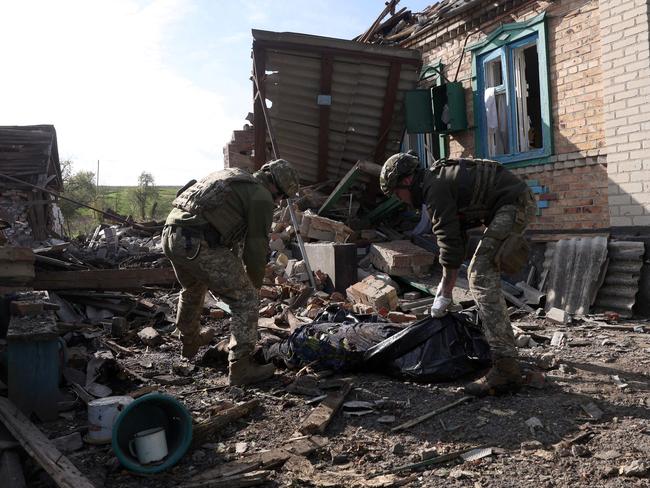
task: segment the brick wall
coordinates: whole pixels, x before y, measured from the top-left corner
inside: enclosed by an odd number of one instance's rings
[[[230,142],[224,146],[223,150],[224,160],[224,168],[236,167],[246,169],[252,172],[254,169],[254,163],[251,155],[254,148],[254,129],[248,129],[246,130],[234,130]]]
[[[527,20],[546,10],[547,20],[549,68],[549,82],[554,151],[548,164],[518,168],[513,171],[536,184],[545,191],[538,194],[538,219],[531,227],[537,230],[579,230],[604,228],[610,226],[607,195],[608,182],[603,99],[603,74],[601,66],[601,20],[598,2],[594,0],[558,0],[554,2],[542,1],[528,2],[488,19],[493,8],[491,4],[481,10],[475,9],[467,16],[411,42],[406,47],[422,48],[424,63],[443,62],[446,76],[453,80],[458,68],[458,81],[462,81],[465,88],[468,120],[473,127],[472,62],[471,53],[465,53],[459,68],[458,63],[468,34],[467,46],[480,41],[502,24]],[[451,157],[471,157],[476,155],[474,129],[450,136],[449,148]],[[472,28],[461,34],[463,24],[472,24]]]
[[[641,226],[650,225],[650,51],[648,20],[648,4],[646,0],[603,0],[599,5],[605,109],[604,118],[607,152],[608,150],[609,203],[612,226]]]
[[[606,156],[592,158],[588,157],[540,166],[532,166],[515,170],[518,174],[527,180],[538,202],[537,218],[530,226],[530,230],[576,230],[576,231],[607,228],[609,224],[607,170]]]

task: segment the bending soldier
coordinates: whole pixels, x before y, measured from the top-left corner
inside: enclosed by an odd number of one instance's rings
[[[296,172],[286,160],[277,160],[268,163],[252,175],[241,169],[232,168],[212,173],[198,182],[191,182],[178,193],[163,230],[163,248],[166,256],[170,259],[182,288],[179,299],[176,324],[181,333],[183,347],[182,354],[188,358],[194,357],[200,347],[209,343],[213,337],[208,331],[200,329],[200,319],[205,293],[210,289],[230,306],[232,312],[229,348],[229,384],[247,384],[265,380],[275,374],[273,365],[257,365],[251,357],[257,340],[258,290],[262,285],[267,259],[269,233],[275,206],[282,198],[295,196],[299,189],[299,180]]]
[[[441,160],[429,169],[422,168],[418,157],[409,153],[398,153],[389,158],[383,166],[380,177],[381,190],[388,196],[392,194],[417,209],[426,204],[440,251],[440,262],[444,270],[431,311],[433,317],[443,317],[452,301],[452,292],[466,252],[468,229],[482,225],[487,226],[468,268],[469,287],[477,306],[486,337],[491,347],[493,364],[486,376],[465,386],[466,393],[478,396],[516,391],[522,382],[514,339],[505,301],[500,286],[501,272],[515,273],[527,262],[528,245],[523,237],[523,232],[534,214],[535,202],[526,184],[498,162],[478,159],[455,159]]]

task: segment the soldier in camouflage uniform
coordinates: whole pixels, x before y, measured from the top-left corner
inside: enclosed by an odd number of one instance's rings
[[[500,284],[502,272],[516,273],[527,261],[528,247],[523,234],[534,213],[535,205],[532,195],[526,184],[498,162],[478,159],[457,159],[439,160],[432,168],[424,169],[416,155],[409,153],[400,153],[389,158],[383,166],[380,177],[381,190],[387,195],[393,195],[416,208],[426,204],[440,251],[440,262],[443,268],[443,279],[439,284],[431,312],[432,317],[443,317],[452,301],[452,291],[466,253],[468,229],[482,225],[486,226],[483,236],[473,256],[468,272],[470,290],[477,304],[486,337],[492,349],[493,365],[485,377],[466,386],[466,393],[478,396],[515,391],[520,387],[522,381],[513,334]]]
[[[232,168],[212,173],[198,182],[192,180],[178,193],[163,230],[163,251],[171,261],[182,288],[179,299],[176,324],[181,333],[184,357],[191,358],[195,356],[200,346],[208,344],[213,336],[200,328],[200,319],[205,293],[210,289],[230,306],[232,314],[230,329],[231,335],[229,346],[229,384],[246,384],[264,380],[274,375],[273,365],[258,365],[251,358],[257,339],[258,301],[257,290],[261,287],[267,260],[269,232],[276,203],[281,199],[295,196],[299,189],[297,172],[284,160],[276,160],[268,163],[252,175],[238,168]],[[242,258],[237,254],[242,247]]]

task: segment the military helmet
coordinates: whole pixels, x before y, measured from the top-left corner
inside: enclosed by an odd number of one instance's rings
[[[388,196],[392,194],[399,183],[402,179],[414,173],[420,166],[420,162],[417,156],[409,153],[397,153],[386,160],[381,170],[380,177],[380,187],[383,193]]]
[[[283,159],[278,159],[264,164],[260,169],[271,174],[274,183],[278,189],[287,197],[293,197],[299,192],[299,179],[298,174],[295,169],[291,166],[289,162]]]

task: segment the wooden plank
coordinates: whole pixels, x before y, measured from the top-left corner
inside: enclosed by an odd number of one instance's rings
[[[329,155],[329,137],[330,115],[330,105],[319,105],[319,129],[318,152],[318,166],[317,181],[319,182],[327,180],[327,167]],[[333,74],[333,56],[330,54],[322,54],[321,61],[320,95],[331,95],[331,91]]]
[[[89,289],[94,290],[122,290],[137,289],[143,286],[152,285],[170,286],[176,283],[176,278],[172,268],[145,268],[141,269],[114,269],[67,271],[49,271],[37,272],[32,285],[34,289],[43,290]]]
[[[303,434],[308,434],[323,433],[340,407],[351,388],[350,382],[342,382],[340,389],[331,393],[317,406],[301,424],[298,430]]]
[[[94,488],[93,484],[59,451],[53,445],[38,428],[23,415],[8,399],[0,397],[0,420],[20,443],[25,451],[41,465],[60,488]]]
[[[242,459],[221,465],[207,471],[197,474],[190,479],[193,481],[202,481],[237,475],[243,473],[252,471],[261,467],[269,469],[281,466],[292,456],[306,456],[311,453],[326,446],[328,442],[326,438],[318,436],[309,436],[298,439],[291,439],[285,442],[281,447],[263,452],[250,454]]]
[[[227,425],[238,419],[250,414],[254,409],[258,407],[260,403],[259,399],[255,399],[224,410],[218,413],[213,417],[206,421],[195,425],[193,429],[193,441],[195,445],[200,445],[206,442],[206,440]]]

